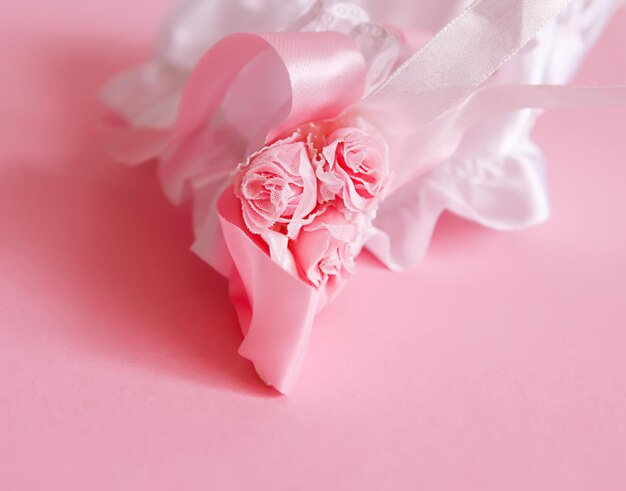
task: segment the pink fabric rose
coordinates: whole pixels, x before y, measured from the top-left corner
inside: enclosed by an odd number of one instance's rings
[[[323,151],[323,159],[317,163],[316,175],[320,182],[318,194],[323,201],[329,200],[336,195],[340,195],[346,207],[350,210],[356,212],[364,212],[376,208],[383,196],[389,175],[388,152],[387,144],[381,137],[358,128],[349,127],[336,130],[328,136],[328,142]]]
[[[294,237],[306,218],[312,213],[317,204],[317,185],[312,160],[313,153],[311,144],[297,132],[291,137],[285,140],[280,140],[254,154],[243,164],[239,166],[235,175],[235,192],[242,204],[242,212],[246,225],[253,234],[261,234],[270,229],[281,231],[285,229],[290,237]]]
[[[302,228],[298,237],[291,246],[294,257],[301,274],[314,286],[318,288],[325,287],[332,291],[338,287],[342,281],[351,275],[354,271],[355,264],[354,259],[358,249],[360,234],[357,217],[346,211],[334,206],[328,208],[307,225]]]
[[[237,169],[234,181],[235,193],[241,202],[243,218],[250,232],[261,236],[268,246],[270,256],[275,263],[318,289],[325,289],[330,296],[354,272],[354,260],[360,249],[389,179],[387,147],[383,139],[359,128],[347,127],[337,129],[336,123],[311,123],[295,131],[290,137],[276,141],[253,155]]]

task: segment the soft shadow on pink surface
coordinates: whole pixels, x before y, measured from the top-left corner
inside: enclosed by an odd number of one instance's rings
[[[259,383],[251,364],[236,354],[242,338],[228,297],[226,281],[189,251],[192,237],[189,210],[174,208],[163,196],[152,166],[132,169],[114,163],[102,150],[94,129],[98,111],[95,96],[103,81],[133,61],[127,47],[68,41],[48,53],[47,73],[42,73],[41,87],[55,91],[63,106],[63,130],[54,132],[67,142],[59,142],[53,162],[14,161],[0,166],[0,252],[12,262],[2,266],[10,277],[30,279],[23,285],[32,296],[40,294],[49,311],[67,310],[69,320],[61,330],[50,335],[71,347],[84,349],[86,356],[96,356],[227,390],[270,396],[275,393]],[[100,312],[101,319],[94,325],[93,311]]]
[[[461,255],[469,249],[474,250],[480,249],[484,244],[494,240],[499,233],[474,223],[461,218],[448,212],[444,212],[437,224],[427,255],[429,261],[445,261],[452,255]]]

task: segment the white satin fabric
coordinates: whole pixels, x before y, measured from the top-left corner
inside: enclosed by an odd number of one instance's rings
[[[380,260],[392,269],[401,270],[414,266],[424,257],[435,226],[442,212],[448,210],[460,216],[497,230],[516,230],[539,224],[549,217],[549,200],[542,152],[532,140],[531,135],[539,111],[526,109],[495,117],[467,131],[455,152],[423,176],[394,193],[384,202],[375,223],[376,228],[367,246]],[[487,87],[527,84],[565,84],[572,78],[585,56],[617,8],[622,4],[621,0],[576,0],[559,17],[557,22],[542,30],[536,38],[502,67],[487,83]]]
[[[501,230],[514,230],[537,224],[549,218],[549,205],[542,153],[529,137],[538,113],[534,110],[521,110],[494,117],[467,130],[453,150],[429,171],[399,188],[382,204],[366,247],[391,269],[400,270],[413,266],[424,256],[438,218],[446,210],[489,227]],[[310,9],[316,0],[187,0],[182,2],[165,26],[159,38],[157,56],[151,62],[116,78],[101,94],[104,102],[137,128],[168,129],[174,123],[183,87],[192,69],[210,46],[229,33],[273,31],[296,29],[322,29],[319,24],[303,25],[302,15]],[[574,0],[555,23],[542,30],[538,36],[488,80],[486,87],[528,84],[562,84],[568,82],[611,16],[623,0]],[[333,2],[350,10],[350,3],[363,6],[376,21],[415,31],[436,32],[471,2],[454,0],[354,0],[349,2]],[[397,66],[407,55],[391,42],[375,53],[380,72],[370,71],[368,92],[374,91],[393,65]],[[196,244],[193,249],[198,252],[212,244]]]

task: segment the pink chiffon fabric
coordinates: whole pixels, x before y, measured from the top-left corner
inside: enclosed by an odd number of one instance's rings
[[[348,122],[364,118],[389,142],[394,184],[362,246],[368,248],[388,267],[398,270],[412,266],[422,258],[439,215],[446,209],[493,228],[515,229],[541,222],[549,215],[541,154],[529,137],[537,112],[526,109],[592,104],[614,104],[626,102],[626,89],[618,87],[602,90],[547,85],[567,82],[619,3],[615,0],[576,1],[560,0],[479,0],[463,10],[463,2],[395,1],[294,1],[218,2],[197,0],[185,2],[174,14],[160,39],[157,59],[116,79],[103,91],[103,100],[119,117],[105,128],[109,148],[119,159],[133,164],[156,158],[165,192],[176,204],[186,199],[194,200],[194,252],[230,280],[230,292],[245,336],[239,352],[254,363],[263,380],[285,394],[292,388],[302,364],[315,316],[327,304],[327,295],[284,270],[273,260],[266,244],[247,230],[231,185],[231,172],[250,154],[285,131],[308,122],[341,117]],[[423,47],[427,31],[436,32],[447,19],[451,22]],[[258,30],[281,31],[273,34],[252,34]],[[227,35],[236,30],[251,32]]]

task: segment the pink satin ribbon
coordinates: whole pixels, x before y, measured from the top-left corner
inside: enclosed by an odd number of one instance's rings
[[[274,59],[268,58],[260,67],[253,82],[272,80],[272,84],[264,83],[270,93],[256,93],[256,97],[250,102],[261,107],[248,107],[246,124],[257,125],[264,138],[272,131],[276,132],[311,120],[335,117],[348,107],[361,99],[364,88],[365,65],[361,53],[348,36],[334,32],[312,33],[238,34],[229,36],[210,49],[195,68],[186,87],[174,132],[174,141],[181,141],[214,116],[236,78],[266,51]],[[245,85],[245,91],[257,92],[254,86]],[[277,106],[268,105],[267,100],[275,101]],[[291,90],[288,94],[281,93],[285,89]]]
[[[234,195],[232,188],[228,188],[222,195],[217,206],[225,239],[236,266],[230,277],[230,295],[238,314],[244,340],[239,349],[240,354],[253,362],[262,379],[282,393],[288,393],[295,383],[305,356],[315,316],[324,301],[320,292],[277,266],[270,257],[265,247],[247,231],[243,222],[239,200]]]
[[[163,147],[157,154],[167,153],[158,170],[166,192],[172,201],[179,202],[189,196],[194,196],[194,228],[196,239],[192,249],[222,274],[228,275],[232,264],[231,256],[225,248],[216,210],[217,199],[229,182],[229,177],[236,165],[280,131],[311,120],[335,117],[362,98],[365,80],[365,65],[362,55],[348,36],[334,32],[319,33],[237,34],[229,36],[210,49],[199,62],[187,82],[174,129],[161,143]]]
[[[429,168],[414,157],[414,141],[422,129],[470,94],[483,83],[508,60],[531,40],[569,4],[572,0],[477,0],[455,18],[393,74],[378,90],[353,109],[355,113],[364,114],[375,124],[379,122],[378,127],[390,144],[392,161],[399,164],[395,166],[396,186],[400,187],[418,175],[427,172]]]

